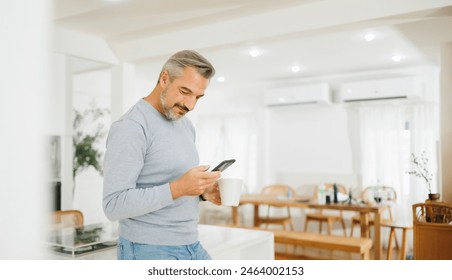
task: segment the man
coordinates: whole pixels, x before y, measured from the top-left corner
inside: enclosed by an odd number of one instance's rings
[[[111,220],[119,220],[118,259],[211,259],[198,240],[198,204],[200,200],[206,200],[218,205],[222,203],[216,182],[220,177],[220,172],[207,172],[209,166],[198,166],[199,159],[195,144],[195,129],[185,114],[194,109],[197,102],[203,95],[216,69],[203,57],[195,51],[180,51],[169,58],[163,67],[157,84],[148,96],[140,100],[128,112],[112,125],[108,135],[104,166],[104,183],[103,206],[106,216]]]

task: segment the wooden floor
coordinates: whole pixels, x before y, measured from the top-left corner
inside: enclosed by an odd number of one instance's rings
[[[306,257],[300,259],[325,260],[332,260],[330,259],[339,260],[359,260],[360,258],[359,254],[353,254],[345,252],[320,249],[297,246],[297,249],[292,246],[286,249],[293,253],[295,248],[297,254],[302,255]],[[293,259],[293,258],[284,255],[286,247],[283,245],[276,244],[275,249],[277,253],[276,255],[276,259],[284,260]],[[392,255],[392,259],[398,259],[399,255],[399,250],[393,247]],[[387,253],[387,249],[383,247],[382,254],[383,258],[386,259]],[[370,259],[373,260],[374,258],[374,253],[371,249],[370,255]],[[407,255],[407,259],[411,258],[412,253],[408,252]]]

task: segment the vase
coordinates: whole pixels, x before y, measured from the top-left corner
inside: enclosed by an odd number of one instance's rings
[[[439,201],[440,197],[440,194],[438,193],[429,193],[428,196],[429,200],[432,201]]]

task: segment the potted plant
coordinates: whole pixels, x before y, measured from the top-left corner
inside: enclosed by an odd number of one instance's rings
[[[74,150],[73,165],[74,191],[75,189],[75,179],[78,174],[87,168],[91,166],[102,175],[102,153],[98,148],[107,131],[99,120],[110,112],[108,109],[97,108],[93,105],[92,107],[87,109],[82,112],[74,110],[75,117],[73,123],[73,146]]]
[[[439,200],[441,194],[437,193],[432,193],[432,192],[431,184],[433,179],[433,174],[429,172],[428,168],[428,159],[425,154],[425,151],[423,151],[420,156],[421,157],[417,157],[414,153],[411,153],[410,160],[413,164],[414,168],[415,169],[406,173],[413,175],[414,175],[424,180],[427,186],[429,200]]]

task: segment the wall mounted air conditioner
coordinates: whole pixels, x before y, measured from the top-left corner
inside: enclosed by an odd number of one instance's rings
[[[264,96],[264,102],[266,106],[274,107],[275,106],[300,105],[298,104],[317,104],[315,103],[326,104],[331,103],[331,91],[328,83],[319,83],[317,84],[310,84],[287,87],[275,88],[269,89],[265,91]]]
[[[422,92],[422,87],[418,78],[414,77],[400,77],[398,78],[394,78],[375,80],[360,81],[341,84],[337,100],[344,102],[351,102],[370,101],[394,99],[420,99]]]

